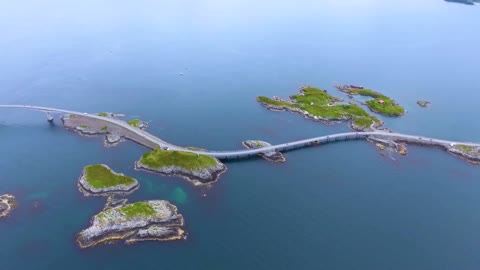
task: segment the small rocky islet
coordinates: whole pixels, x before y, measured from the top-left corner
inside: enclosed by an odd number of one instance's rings
[[[398,143],[393,140],[390,140],[378,138],[371,136],[367,138],[367,141],[374,143],[376,147],[380,150],[382,155],[386,154],[385,153],[384,151],[396,152],[397,153],[401,155],[407,155],[407,148],[405,143]]]
[[[197,186],[202,185],[208,185],[218,180],[221,174],[227,171],[227,167],[217,159],[213,157],[184,151],[166,150],[157,147],[155,150],[145,153],[135,164],[136,169],[160,174],[168,176],[177,176],[188,180]]]
[[[421,107],[426,108],[430,107],[431,103],[432,102],[422,100],[418,100],[420,101],[417,101],[417,104]]]
[[[84,167],[78,181],[79,190],[86,196],[92,195],[109,196],[113,194],[119,194],[126,195],[136,190],[139,186],[138,181],[131,177],[126,176],[123,174],[115,172],[105,164],[95,164]]]
[[[275,162],[276,163],[282,163],[286,161],[285,157],[284,156],[281,152],[272,150],[274,151],[263,152],[265,153],[261,153],[258,155],[269,161]],[[249,149],[255,149],[272,146],[271,145],[271,144],[267,142],[259,140],[246,140],[248,141],[243,141],[242,144],[243,146]]]
[[[82,248],[91,247],[100,244],[110,243],[118,241],[123,241],[126,243],[134,243],[140,241],[163,241],[185,239],[186,233],[182,228],[184,225],[184,220],[182,215],[178,213],[177,207],[164,200],[149,200],[126,204],[126,201],[114,207],[109,207],[97,214],[92,218],[90,227],[80,232],[77,236],[77,243]]]
[[[10,194],[2,194],[4,195],[0,195],[0,218],[2,217],[6,217],[16,206],[16,201],[14,196]]]

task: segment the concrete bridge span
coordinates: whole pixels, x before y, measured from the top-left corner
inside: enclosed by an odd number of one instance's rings
[[[378,131],[364,132],[350,132],[327,135],[301,140],[255,149],[245,149],[230,151],[209,151],[205,152],[188,149],[184,147],[171,144],[147,132],[135,127],[131,126],[126,122],[118,119],[108,117],[104,117],[93,114],[68,110],[46,107],[26,105],[0,105],[0,108],[25,109],[35,110],[45,112],[48,116],[54,113],[71,114],[106,121],[136,134],[144,139],[149,141],[154,145],[170,150],[175,150],[188,152],[215,157],[222,160],[235,159],[252,157],[261,153],[268,152],[273,150],[282,152],[300,148],[341,141],[366,139],[369,137],[406,142],[410,143],[443,147],[447,148],[457,144],[465,145],[475,147],[480,147],[480,143],[452,141],[421,136]]]

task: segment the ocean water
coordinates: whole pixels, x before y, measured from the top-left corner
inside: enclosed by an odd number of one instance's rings
[[[140,1],[135,3],[86,1],[75,3],[60,1],[20,1],[0,3],[0,104],[29,104],[92,112],[110,111],[149,121],[148,131],[174,144],[218,150],[239,149],[241,140],[256,139],[277,143],[350,130],[346,124],[327,126],[309,121],[295,114],[266,111],[254,100],[257,95],[286,97],[305,84],[321,87],[335,94],[334,83],[347,83],[364,85],[393,97],[409,111],[401,118],[382,118],[388,127],[399,132],[456,140],[480,141],[479,106],[480,79],[478,75],[480,8],[437,0],[414,1],[348,0],[250,1],[181,0],[177,1]],[[13,193],[19,206],[7,218],[0,220],[0,269],[400,269],[478,269],[480,265],[480,169],[437,149],[409,146],[407,156],[381,156],[374,146],[362,141],[338,143],[286,153],[287,164],[273,164],[258,158],[227,163],[228,172],[210,188],[198,188],[179,178],[164,177],[134,170],[133,164],[147,149],[128,141],[112,148],[104,148],[102,138],[87,138],[65,131],[58,120],[50,126],[42,113],[17,110],[2,110],[0,117],[0,194]],[[105,199],[85,197],[77,190],[77,180],[83,166],[101,162],[140,181],[140,189],[128,196],[129,200],[166,199],[177,205],[186,220],[187,241],[105,245],[83,250],[75,244],[75,235],[89,225],[90,218],[104,207]],[[431,109],[419,108],[414,102],[423,99],[432,101]]]

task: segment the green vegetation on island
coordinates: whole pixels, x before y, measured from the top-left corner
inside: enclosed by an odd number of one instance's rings
[[[107,131],[108,127],[107,126],[103,126],[101,129],[101,131]]]
[[[184,225],[184,220],[182,215],[178,213],[177,207],[169,203],[168,201],[158,200],[145,201],[128,204],[125,199],[116,206],[107,207],[101,212],[94,216],[91,221],[91,226],[80,232],[77,236],[77,242],[81,248],[85,248],[105,243],[109,243],[122,240],[129,244],[141,241],[157,241],[178,240],[184,238],[187,233],[181,229]]]
[[[337,104],[335,103],[341,100],[320,89],[312,87],[303,87],[300,94],[293,95],[290,97],[291,101],[286,101],[276,98],[272,99],[264,96],[257,97],[257,100],[268,107],[272,107],[275,109],[287,109],[310,115],[312,117],[316,117],[325,120],[343,120],[352,119],[354,124],[361,128],[367,128],[374,124],[378,124],[382,123],[379,119],[371,115],[359,106],[352,104]]]
[[[140,126],[142,122],[142,121],[138,119],[135,119],[128,121],[128,124],[131,126],[136,127],[140,127]]]
[[[187,170],[194,171],[205,169],[216,166],[219,163],[216,159],[209,156],[203,155],[199,155],[194,153],[179,151],[173,151],[163,150],[158,148],[150,152],[145,153],[140,160],[140,163],[152,168],[157,168],[173,166],[182,168]]]
[[[120,174],[116,174],[106,166],[99,164],[91,165],[85,167],[85,179],[88,184],[92,187],[98,189],[107,188],[122,185],[128,186],[136,183],[136,180],[130,177]]]
[[[109,115],[105,112],[103,112],[96,114],[99,116],[106,117]]]
[[[470,153],[469,154],[473,153],[475,148],[471,146],[463,145],[459,144],[455,144],[457,145],[454,145],[454,149],[455,148],[466,153]]]
[[[372,111],[388,116],[400,116],[405,113],[405,109],[399,105],[392,99],[380,93],[376,92],[372,90],[359,87],[354,88],[350,86],[339,86],[338,89],[351,95],[359,95],[374,98],[371,100],[367,100],[366,104]]]
[[[146,202],[136,202],[122,207],[118,210],[122,213],[129,219],[134,217],[141,216],[143,217],[154,216],[156,213],[152,206]]]

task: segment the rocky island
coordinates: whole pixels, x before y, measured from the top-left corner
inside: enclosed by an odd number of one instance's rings
[[[369,97],[371,97],[374,99],[366,101],[365,105],[373,112],[387,116],[392,116],[396,117],[401,116],[406,113],[405,109],[398,104],[392,99],[382,94],[369,89],[364,88],[360,86],[347,85],[335,86],[339,90],[346,93],[351,96],[358,95]]]
[[[282,163],[286,161],[285,157],[284,156],[281,152],[277,151],[268,151],[270,152],[261,153],[258,155],[267,160],[278,163]],[[246,140],[248,141],[243,141],[242,144],[243,146],[249,149],[254,149],[271,146],[271,144],[267,142],[258,140]]]
[[[81,248],[85,248],[101,244],[123,240],[127,243],[133,243],[139,241],[155,240],[158,241],[177,240],[185,238],[186,233],[182,228],[184,225],[184,220],[182,215],[177,213],[177,207],[164,200],[151,200],[121,205],[106,209],[96,215],[92,218],[90,227],[80,232],[77,237],[77,242]]]
[[[417,101],[417,104],[422,107],[426,108],[430,106],[431,102],[427,101]]]
[[[350,125],[354,130],[361,131],[369,131],[381,126],[384,123],[379,119],[369,114],[359,106],[355,104],[349,104],[341,103],[342,100],[327,93],[327,91],[308,86],[300,88],[300,94],[290,96],[290,100],[283,100],[277,97],[272,99],[264,96],[258,96],[257,101],[261,103],[266,108],[273,111],[289,111],[301,114],[306,118],[328,124],[343,121],[351,121]]]
[[[5,195],[0,195],[0,217],[4,217],[8,215],[15,207],[16,205],[15,198],[13,195],[9,194],[3,194]]]
[[[116,173],[106,165],[102,164],[88,165],[83,170],[78,182],[79,190],[87,196],[90,195],[94,195],[109,196],[113,194],[123,194],[125,195],[130,193],[137,189],[139,185],[137,180],[119,173]]]
[[[150,152],[145,153],[140,160],[135,163],[135,169],[143,170],[170,176],[178,176],[190,181],[195,185],[203,185],[212,183],[218,180],[221,174],[223,174],[228,168],[216,158],[205,155],[182,151],[165,150],[158,148]]]

